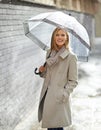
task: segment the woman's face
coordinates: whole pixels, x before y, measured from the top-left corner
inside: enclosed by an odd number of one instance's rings
[[[56,44],[60,47],[64,45],[66,41],[67,37],[65,31],[61,30],[57,31],[59,32],[56,32],[55,36],[55,40]]]

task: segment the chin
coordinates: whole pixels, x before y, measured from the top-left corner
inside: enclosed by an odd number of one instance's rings
[[[61,45],[57,45],[61,47],[62,46],[64,46],[64,44],[59,44]]]

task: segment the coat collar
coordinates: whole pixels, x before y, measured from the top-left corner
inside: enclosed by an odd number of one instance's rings
[[[66,50],[61,54],[60,55],[61,58],[64,59],[68,56],[70,52],[69,51],[68,49],[64,49]]]
[[[70,51],[68,49],[64,49],[66,50],[62,53],[60,55],[61,58],[64,59],[69,55]],[[47,51],[48,55],[47,53],[48,57],[51,51],[50,49],[48,50]]]

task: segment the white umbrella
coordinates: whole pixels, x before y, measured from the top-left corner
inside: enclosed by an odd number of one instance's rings
[[[73,52],[77,55],[79,60],[86,61],[87,61],[89,55],[90,45],[89,37],[87,31],[84,27],[83,25],[82,25],[73,17],[60,11],[54,11],[56,12],[52,12],[42,13],[33,17],[28,20],[24,22],[24,25],[25,35],[31,39],[32,40],[40,47],[44,50],[47,50],[50,46],[51,36],[53,31],[56,27],[60,27],[65,28],[68,32],[70,36],[70,45],[72,49]]]

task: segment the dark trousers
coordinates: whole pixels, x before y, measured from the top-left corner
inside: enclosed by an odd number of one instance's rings
[[[46,130],[63,130],[62,126],[61,128],[49,128]]]

